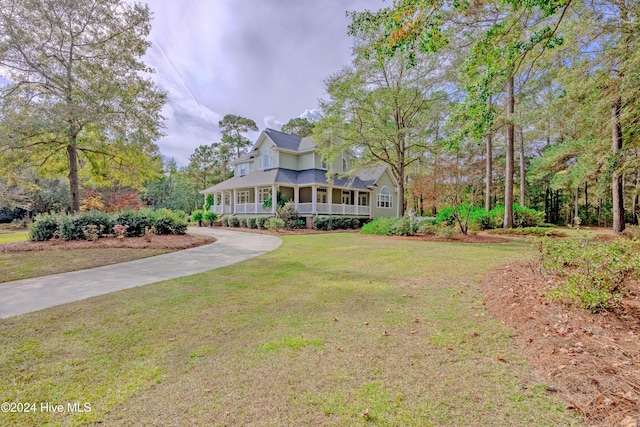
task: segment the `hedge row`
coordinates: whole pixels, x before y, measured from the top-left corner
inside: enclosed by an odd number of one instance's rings
[[[239,227],[255,229],[266,229],[267,227],[268,221],[271,216],[245,216],[247,217],[239,216],[222,216],[222,225],[228,227]]]
[[[361,223],[360,219],[356,217],[336,216],[315,216],[313,220],[313,225],[315,229],[320,230],[352,229],[356,229],[360,227]]]
[[[108,213],[97,211],[78,213],[72,215],[64,214],[45,214],[37,216],[29,228],[29,239],[33,241],[42,241],[57,238],[65,240],[85,240],[85,228],[91,224],[95,225],[98,237],[113,234],[113,226],[119,224],[128,226],[126,237],[135,237],[144,235],[147,227],[153,229],[156,235],[173,234],[179,235],[185,234],[187,229],[187,222],[184,218],[185,214],[181,212],[174,212],[167,209],[160,210],[145,210]]]
[[[494,229],[503,227],[505,207],[503,205],[499,205],[487,212],[484,208],[476,207],[462,206],[460,209],[462,216],[465,217],[469,209],[471,209],[469,216],[469,225],[471,229],[482,230]],[[513,226],[517,228],[524,227],[537,227],[542,225],[544,221],[544,212],[541,212],[514,204],[513,209],[514,222]],[[447,223],[447,225],[452,226],[456,223],[453,207],[445,207],[437,214],[436,218],[433,222],[437,224]]]
[[[380,217],[364,225],[361,230],[361,234],[386,235],[393,235],[400,236],[413,235],[417,229],[417,224],[412,224],[409,217],[390,218]]]

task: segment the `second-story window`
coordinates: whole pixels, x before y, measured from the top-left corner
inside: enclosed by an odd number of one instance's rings
[[[260,158],[260,169],[267,169],[273,167],[273,157],[268,149],[264,149],[262,156]]]
[[[246,164],[240,164],[238,167],[238,174],[239,176],[243,176],[247,174],[248,172],[248,164],[244,163]]]
[[[342,158],[342,172],[345,173],[347,172],[347,166],[348,168],[347,162],[348,161],[344,158]]]

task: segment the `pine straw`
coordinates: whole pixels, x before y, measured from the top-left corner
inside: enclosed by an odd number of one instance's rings
[[[567,409],[578,411],[592,424],[607,425],[637,426],[640,414],[640,286],[637,282],[625,283],[626,292],[622,308],[598,314],[594,314],[586,310],[568,307],[546,300],[544,294],[546,290],[557,285],[559,279],[539,274],[539,266],[532,263],[521,262],[501,267],[488,273],[481,285],[489,309],[500,319],[517,330],[517,341],[525,356],[547,383],[549,391],[558,393],[567,403]]]
[[[150,241],[147,241],[145,237],[129,237],[122,240],[121,241],[114,237],[103,237],[94,242],[83,240],[75,241],[52,240],[41,242],[33,242],[29,241],[15,242],[0,245],[0,252],[9,253],[37,251],[65,250],[82,249],[115,248],[156,249],[186,249],[214,242],[216,241],[215,237],[202,235],[184,234],[186,235],[154,235]]]

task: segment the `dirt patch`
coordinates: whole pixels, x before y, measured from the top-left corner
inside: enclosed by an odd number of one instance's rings
[[[485,234],[465,235],[460,233],[449,239],[445,239],[432,235],[417,233],[415,235],[409,236],[391,236],[369,235],[361,235],[364,237],[378,239],[391,239],[438,242],[452,242],[475,243],[504,243],[510,241],[507,238]]]
[[[212,243],[216,241],[215,237],[202,235],[187,234],[183,235],[161,235],[153,236],[151,241],[147,241],[145,237],[131,237],[120,240],[114,237],[105,237],[93,242],[83,240],[79,241],[71,241],[53,240],[41,242],[33,242],[29,241],[19,242],[14,242],[0,245],[0,252],[10,253],[19,252],[60,250],[88,249],[105,248],[124,248],[147,249],[186,249]]]
[[[625,283],[627,293],[624,298],[623,308],[599,314],[551,302],[544,298],[545,291],[559,283],[557,278],[539,275],[538,267],[530,263],[522,262],[501,267],[488,273],[481,283],[481,289],[486,298],[488,307],[495,316],[517,330],[516,340],[526,357],[547,384],[550,391],[558,393],[561,398],[567,402],[567,409],[574,410],[584,415],[590,424],[612,426],[637,426],[640,422],[640,286],[637,282]]]

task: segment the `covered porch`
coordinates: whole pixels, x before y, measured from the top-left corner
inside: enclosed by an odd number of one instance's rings
[[[342,215],[371,217],[370,198],[370,191],[358,190],[329,186],[314,185],[308,186],[292,186],[272,185],[220,191],[212,193],[214,198],[211,210],[219,214],[275,214],[275,208],[278,203],[277,199],[280,195],[287,201],[293,202],[296,209],[301,215]],[[263,205],[265,201],[270,199],[275,194],[270,207],[265,208]]]

